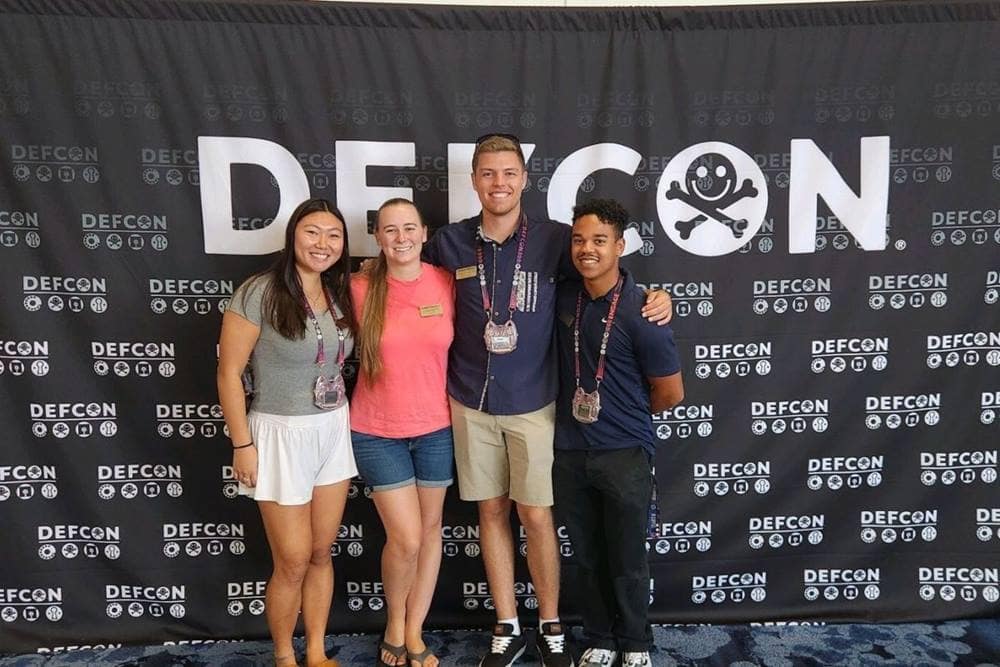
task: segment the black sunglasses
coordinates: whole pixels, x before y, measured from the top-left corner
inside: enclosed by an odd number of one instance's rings
[[[503,138],[511,141],[519,147],[520,147],[520,140],[516,135],[504,133],[488,133],[478,137],[475,142],[477,146],[489,139],[496,138]]]

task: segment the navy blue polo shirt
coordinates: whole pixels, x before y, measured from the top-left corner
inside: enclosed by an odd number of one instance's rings
[[[601,408],[597,423],[582,424],[572,416],[571,403],[575,388],[574,341],[574,323],[578,293],[582,293],[580,336],[581,388],[593,393],[601,341],[614,290],[592,301],[580,280],[565,280],[559,287],[557,328],[560,386],[556,412],[555,449],[620,449],[641,446],[651,454],[656,450],[650,410],[650,388],[647,378],[668,376],[680,371],[680,361],[671,328],[650,322],[640,314],[647,297],[628,271],[621,269],[625,281],[609,339],[605,362],[605,374],[600,389]]]
[[[501,243],[480,239],[481,219],[481,215],[437,228],[423,250],[423,260],[449,270],[455,278],[456,299],[454,339],[449,352],[448,392],[457,402],[494,415],[522,414],[539,409],[556,399],[557,375],[554,345],[554,326],[557,283],[562,275],[577,275],[569,258],[571,226],[551,221],[527,218],[527,236],[515,311],[513,317],[518,333],[517,349],[507,354],[491,354],[486,350],[483,337],[486,318],[476,264],[476,245],[482,242],[487,288],[491,297],[494,322],[500,324],[507,322],[511,289],[520,231]]]

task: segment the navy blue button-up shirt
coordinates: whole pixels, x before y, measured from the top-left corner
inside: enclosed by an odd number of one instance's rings
[[[672,375],[680,370],[680,362],[671,328],[650,322],[640,314],[647,297],[626,269],[620,269],[625,281],[607,346],[604,378],[599,390],[601,405],[597,423],[582,424],[572,416],[571,403],[575,391],[574,324],[578,294],[582,293],[580,336],[581,387],[588,392],[594,392],[601,343],[614,290],[601,297],[592,300],[579,280],[564,281],[559,287],[557,332],[560,386],[556,412],[555,449],[619,449],[641,446],[651,454],[656,450],[650,410],[650,388],[647,378]]]
[[[557,283],[562,275],[578,276],[569,259],[571,226],[551,221],[528,218],[526,244],[518,283],[517,304],[513,317],[518,333],[517,349],[507,354],[491,354],[486,349],[483,336],[487,320],[476,265],[476,245],[482,242],[487,290],[490,294],[493,322],[503,325],[508,319],[509,303],[520,231],[501,243],[480,239],[481,215],[438,228],[423,249],[424,261],[446,268],[456,278],[455,336],[449,353],[448,392],[455,400],[469,407],[495,415],[523,414],[539,409],[556,399],[557,377],[553,327],[555,312]]]

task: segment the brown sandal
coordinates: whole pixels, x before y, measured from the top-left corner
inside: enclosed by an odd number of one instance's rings
[[[418,653],[412,653],[408,651],[406,653],[408,663],[408,667],[412,667],[412,663],[416,662],[420,667],[424,667],[425,661],[430,657],[435,657],[432,650],[428,647],[425,647],[425,649]]]
[[[399,660],[408,654],[404,645],[393,645],[383,639],[380,643],[378,649],[378,653],[376,667],[400,667]],[[389,663],[384,661],[382,656],[385,652],[393,656],[395,662]]]

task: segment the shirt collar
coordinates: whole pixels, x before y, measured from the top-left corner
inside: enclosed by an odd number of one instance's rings
[[[510,237],[502,241],[495,241],[487,236],[483,229],[482,215],[480,212],[474,233],[477,240],[486,243],[493,243],[497,245],[504,245],[513,240],[517,239],[522,230],[522,225],[518,224]],[[530,222],[522,208],[523,219],[526,227]]]

